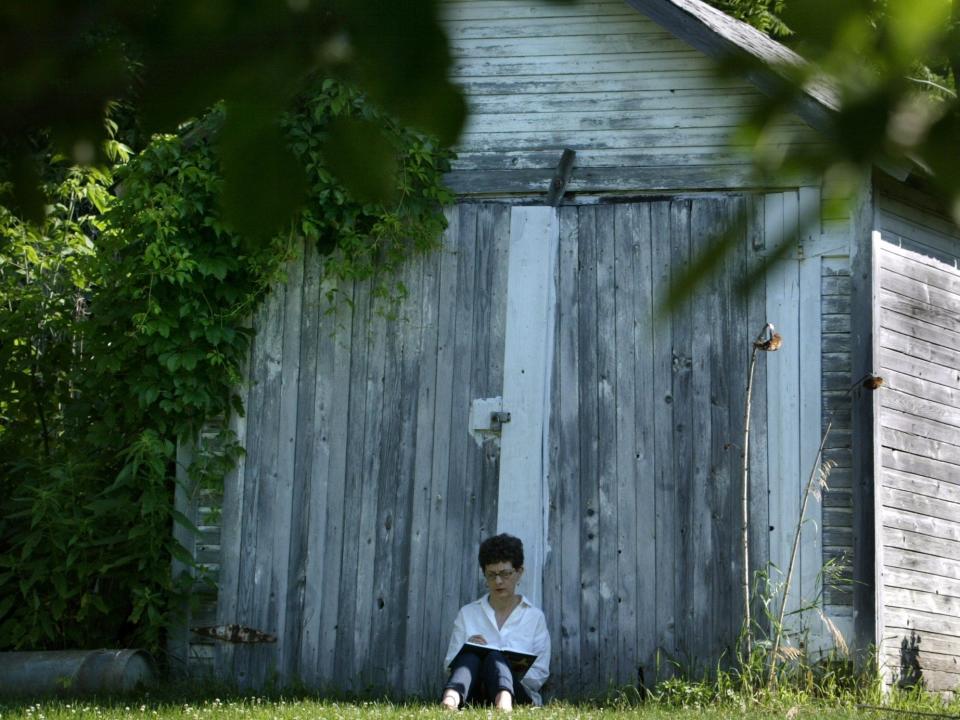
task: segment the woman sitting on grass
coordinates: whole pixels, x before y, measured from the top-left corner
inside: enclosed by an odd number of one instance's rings
[[[461,608],[455,621],[445,661],[451,671],[441,702],[447,709],[457,710],[467,703],[492,703],[496,708],[511,711],[514,703],[542,704],[539,690],[549,675],[550,641],[543,613],[515,591],[523,573],[523,546],[519,539],[506,533],[485,539],[479,549],[479,563],[490,593]],[[504,650],[526,653],[537,657],[525,674],[512,668]],[[475,648],[464,643],[491,648]]]

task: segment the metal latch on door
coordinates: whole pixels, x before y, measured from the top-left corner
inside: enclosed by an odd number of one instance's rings
[[[502,397],[493,398],[486,398],[474,399],[471,404],[469,423],[469,432],[478,444],[482,445],[485,441],[492,441],[498,444],[503,425],[511,421],[511,413],[503,410]]]

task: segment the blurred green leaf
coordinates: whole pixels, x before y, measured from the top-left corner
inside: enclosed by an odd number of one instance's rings
[[[330,169],[358,201],[385,204],[395,198],[396,192],[395,178],[397,169],[397,152],[385,136],[382,129],[371,122],[339,117],[330,124],[323,146],[323,155]]]
[[[234,103],[228,106],[225,122],[218,137],[218,151],[224,174],[222,200],[224,220],[243,235],[262,241],[273,235],[291,219],[295,210],[303,204],[306,189],[303,167],[291,153],[278,122],[279,114],[275,108]]]

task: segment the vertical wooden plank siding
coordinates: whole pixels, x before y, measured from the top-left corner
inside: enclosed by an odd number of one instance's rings
[[[337,288],[322,278],[321,260],[312,247],[288,272],[288,284],[274,289],[255,319],[245,431],[246,456],[235,481],[227,483],[224,510],[226,548],[218,622],[243,624],[278,636],[276,644],[241,646],[218,652],[218,674],[247,687],[262,687],[269,679],[283,684],[301,681],[317,687],[388,692],[436,692],[441,678],[440,665],[454,613],[480,589],[475,554],[480,537],[492,531],[496,516],[498,451],[492,441],[479,448],[466,432],[470,400],[502,393],[509,205],[472,206],[454,208],[442,251],[408,264],[397,277],[407,292],[391,305],[375,298],[369,281]]]
[[[763,431],[761,424],[771,413],[765,390],[768,385],[768,365],[764,357],[758,361],[753,382],[749,468],[749,508],[750,578],[752,584],[760,578],[757,572],[770,570],[767,564],[771,557],[770,486],[779,479],[771,472],[768,461],[768,431]],[[749,272],[757,270],[765,260],[764,255],[776,239],[766,237],[766,203],[763,195],[747,196],[745,264]],[[769,277],[764,273],[749,294],[747,316],[748,337],[754,338],[769,320],[766,301]],[[752,620],[762,629],[766,626],[762,599],[757,592],[757,599],[751,609]],[[744,415],[740,414],[737,422],[742,425]]]
[[[384,440],[382,425],[385,414],[396,410],[396,401],[391,408],[385,404],[386,354],[387,335],[385,318],[382,313],[377,313],[372,297],[367,306],[368,311],[365,329],[367,362],[365,401],[363,405],[364,429],[362,451],[351,461],[361,468],[359,507],[351,510],[359,515],[356,564],[351,570],[356,580],[350,581],[350,572],[343,572],[341,588],[349,586],[354,594],[353,637],[350,647],[353,661],[352,668],[347,664],[349,689],[359,689],[371,683],[374,657],[371,651],[371,626],[375,572],[375,559],[378,546],[376,529],[379,492],[384,479],[381,475],[381,451]],[[367,283],[363,288],[372,295],[372,287]],[[396,337],[392,331],[389,338]]]
[[[176,455],[176,483],[174,499],[174,505],[195,527],[198,523],[196,494],[198,489],[195,483],[191,481],[188,470],[193,461],[194,449],[192,443],[182,441],[177,444]],[[184,676],[188,670],[190,641],[189,622],[170,630],[167,639],[167,649],[171,670],[175,675]],[[189,528],[175,521],[171,529],[173,538],[193,558],[196,553],[196,534]],[[175,557],[172,562],[171,573],[175,581],[186,575],[192,578],[195,574],[193,569]],[[189,598],[176,609],[192,621]]]
[[[308,583],[315,588],[315,578],[308,579],[308,571],[318,571],[310,562],[321,546],[316,543],[312,554],[310,539],[313,535],[311,525],[311,495],[315,491],[325,496],[325,487],[314,487],[314,465],[326,464],[326,456],[317,463],[315,451],[324,445],[313,428],[317,414],[318,336],[322,330],[321,289],[321,264],[314,242],[304,242],[304,264],[301,298],[300,340],[297,385],[297,411],[294,441],[293,487],[289,553],[290,577],[296,589],[286,594],[287,613],[283,668],[286,675],[298,674],[303,657],[316,657],[319,629],[319,608],[307,604]]]
[[[419,631],[410,620],[419,613],[421,603],[418,597],[408,595],[413,552],[413,512],[417,455],[416,450],[419,393],[417,385],[424,327],[421,315],[423,288],[423,263],[420,257],[417,262],[410,262],[405,270],[405,284],[408,290],[404,303],[405,320],[402,371],[400,375],[400,385],[403,389],[397,463],[402,478],[409,478],[407,482],[397,483],[394,495],[395,510],[384,518],[384,530],[392,532],[391,543],[392,564],[384,575],[390,578],[384,586],[390,598],[382,604],[376,601],[382,627],[386,626],[387,631],[380,634],[381,642],[379,649],[381,661],[387,668],[387,685],[392,688],[402,689],[405,669],[403,665],[389,660],[394,648],[406,647],[408,633]],[[392,522],[392,529],[386,526]]]
[[[230,624],[237,616],[237,610],[239,570],[241,556],[242,518],[246,454],[242,454],[235,466],[224,478],[223,497],[221,508],[221,536],[220,569],[217,590],[216,624]],[[215,676],[224,677],[232,674],[234,665],[234,645],[218,642],[215,646],[213,671]],[[248,443],[247,428],[247,416],[234,413],[230,418],[229,427],[239,444],[246,448]],[[245,408],[251,408],[249,388],[240,388],[239,395]],[[250,369],[249,355],[245,369]]]
[[[420,305],[418,359],[416,384],[417,390],[415,439],[414,444],[413,491],[411,495],[410,526],[410,560],[406,591],[407,613],[404,652],[404,657],[423,657],[424,632],[417,632],[424,627],[426,604],[417,601],[432,572],[427,559],[430,546],[431,471],[433,446],[432,418],[435,408],[437,365],[437,314],[439,306],[438,257],[423,257],[418,262],[420,273],[420,291],[417,297]],[[422,670],[415,662],[403,666],[402,690],[408,694],[420,689]]]
[[[270,589],[267,617],[275,620],[273,633],[284,640],[275,646],[271,664],[280,677],[291,677],[295,672],[299,654],[300,616],[299,584],[296,578],[296,566],[291,578],[290,559],[300,561],[295,549],[300,547],[303,527],[302,503],[294,504],[295,485],[301,487],[305,484],[302,479],[295,476],[295,457],[298,423],[298,408],[300,396],[301,328],[303,321],[304,258],[302,239],[298,248],[293,248],[299,258],[290,264],[288,272],[288,289],[285,295],[280,401],[278,427],[278,440],[275,481],[276,487],[275,511]],[[291,626],[288,630],[288,611],[292,611]]]
[[[691,634],[688,629],[695,627],[693,615],[693,585],[704,580],[695,576],[691,540],[694,442],[692,437],[693,405],[691,382],[693,367],[692,353],[693,337],[693,309],[691,301],[673,311],[671,346],[671,393],[674,409],[673,439],[674,483],[678,513],[674,527],[673,540],[677,559],[675,569],[677,580],[676,611],[678,627],[684,630],[677,635],[678,661],[691,668],[698,658],[701,643],[706,646],[709,638]],[[670,260],[670,282],[678,282],[685,274],[691,262],[691,199],[681,199],[673,202],[671,207]]]
[[[548,618],[554,647],[554,656],[559,658],[559,671],[555,676],[556,686],[579,696],[582,690],[580,664],[581,613],[580,608],[581,594],[580,589],[581,567],[580,540],[581,536],[580,463],[578,426],[579,405],[578,280],[579,267],[578,208],[571,206],[560,207],[560,241],[558,264],[558,301],[556,330],[558,338],[557,366],[552,375],[554,387],[553,416],[557,424],[553,436],[558,444],[557,465],[551,469],[551,476],[557,479],[558,494],[552,498],[550,528],[559,527],[559,545],[548,560],[560,565],[560,617]]]
[[[438,338],[435,409],[432,422],[433,444],[429,538],[445,537],[446,530],[448,499],[447,487],[450,463],[450,435],[448,430],[452,404],[453,362],[455,327],[454,299],[457,291],[457,254],[459,245],[461,212],[459,207],[451,210],[448,215],[449,224],[438,265],[439,302],[438,313]],[[438,666],[446,651],[446,626],[443,622],[454,616],[457,597],[449,589],[449,581],[453,576],[453,571],[446,563],[446,542],[438,544],[432,540],[428,549],[428,567],[433,575],[444,578],[444,590],[440,603],[440,622],[433,613],[423,621],[424,638],[422,656],[428,664],[435,657]],[[439,666],[434,684],[440,686]]]
[[[680,657],[678,638],[684,628],[678,605],[683,579],[680,575],[677,548],[679,518],[674,443],[673,348],[672,343],[673,319],[671,314],[657,315],[652,311],[647,322],[653,326],[653,341],[651,345],[653,370],[652,399],[647,389],[645,400],[653,406],[653,417],[655,484],[654,503],[656,510],[653,587],[646,585],[646,592],[654,591],[653,628],[647,618],[647,630],[654,630],[646,638],[647,648],[645,678],[651,684],[671,675],[674,668],[668,659]],[[650,292],[653,309],[670,291],[672,213],[669,201],[651,202],[650,250],[652,260]],[[649,643],[650,636],[658,641],[652,649]]]
[[[301,497],[305,519],[302,534],[301,561],[303,576],[301,581],[302,611],[299,668],[300,681],[317,685],[321,643],[324,632],[323,617],[324,606],[320,601],[326,567],[328,509],[336,498],[330,491],[337,486],[330,482],[331,459],[335,451],[332,405],[335,370],[335,348],[329,346],[330,339],[336,337],[336,311],[328,304],[327,293],[334,290],[332,283],[322,281],[322,262],[315,254],[315,248],[307,247],[303,305],[310,314],[305,316],[302,347],[301,380],[305,397],[301,397],[304,420],[297,438],[298,444],[299,477],[304,486]]]
[[[598,602],[599,682],[606,686],[619,685],[619,657],[617,637],[619,628],[617,586],[618,529],[619,509],[617,505],[617,442],[616,401],[618,396],[616,363],[619,349],[616,336],[614,253],[614,206],[602,206],[597,209],[595,220],[596,272],[596,364],[597,382],[593,389],[597,410],[597,453],[596,478],[599,522],[598,527]]]
[[[648,207],[624,204],[613,207],[613,309],[615,347],[617,351],[614,365],[615,443],[616,478],[615,501],[617,521],[615,594],[618,612],[615,641],[618,661],[616,681],[618,685],[635,683],[638,662],[637,609],[639,605],[637,587],[641,568],[639,559],[652,560],[646,552],[638,555],[638,529],[652,526],[652,503],[642,502],[645,513],[638,514],[637,494],[645,474],[640,469],[637,433],[638,399],[636,384],[640,378],[637,360],[637,344],[635,336],[638,312],[635,296],[643,291],[643,284],[637,282],[638,272],[635,247],[640,237],[649,238],[649,227],[641,235],[638,215]]]
[[[738,508],[732,497],[739,482],[739,456],[734,448],[742,428],[744,379],[752,332],[748,332],[749,303],[733,292],[751,256],[762,250],[763,228],[738,231],[739,250],[719,274],[682,310],[661,318],[656,311],[670,284],[701,251],[748,208],[746,197],[696,198],[562,208],[554,394],[558,399],[556,425],[558,494],[550,500],[551,520],[563,549],[559,572],[560,589],[557,651],[560,656],[559,691],[563,696],[604,694],[611,685],[650,683],[670,672],[671,660],[703,671],[731,648],[740,627]],[[756,492],[766,498],[766,476],[758,473],[763,482]],[[753,560],[761,568],[768,560],[764,552]]]
[[[317,685],[332,685],[336,662],[340,594],[339,586],[343,564],[343,549],[345,538],[346,477],[348,462],[350,407],[352,391],[350,381],[353,363],[352,302],[356,296],[354,284],[341,288],[331,288],[342,294],[334,308],[325,308],[332,325],[325,326],[328,332],[318,338],[318,353],[325,363],[332,362],[332,371],[322,378],[318,375],[318,396],[329,402],[324,413],[317,416],[321,440],[326,436],[329,448],[328,465],[315,468],[316,484],[325,484],[326,498],[319,492],[311,496],[311,516],[319,521],[313,542],[321,541],[322,545],[312,547],[322,553],[321,576],[317,578],[317,594],[305,601],[320,608],[320,631],[317,659],[302,667],[301,676],[308,677],[313,673]]]
[[[720,388],[721,379],[714,376],[715,368],[710,356],[722,341],[717,309],[724,300],[716,292],[716,272],[696,290],[690,302],[690,334],[685,355],[689,362],[689,409],[690,413],[688,449],[690,485],[686,539],[689,545],[688,570],[690,574],[688,616],[693,627],[699,627],[708,648],[718,640],[711,605],[723,583],[724,573],[716,561],[720,547],[713,546],[711,513],[716,512],[714,484],[718,478],[712,463],[714,432],[712,407],[720,399],[714,395]],[[690,203],[690,262],[700,255],[707,245],[722,234],[724,216],[716,217],[721,208],[712,200]],[[733,538],[732,533],[724,532],[725,537]]]
[[[367,365],[371,357],[367,350],[369,342],[369,309],[370,299],[369,284],[359,283],[355,285],[351,324],[352,347],[357,350],[350,355],[349,386],[351,390],[345,409],[348,415],[345,461],[344,502],[342,506],[341,561],[338,575],[331,578],[334,586],[324,588],[324,595],[331,590],[337,591],[338,611],[333,633],[332,682],[337,687],[352,688],[355,671],[353,646],[356,620],[356,579],[359,553],[363,487],[371,482],[363,473],[363,444],[367,419],[365,411],[367,384]]]
[[[821,234],[820,223],[810,218],[819,218],[821,204],[819,188],[806,187],[799,190],[798,222],[802,233],[798,240],[803,255],[799,261],[798,364],[799,433],[798,472],[802,505],[807,481],[818,454],[821,437],[821,296],[821,257],[807,256],[804,250],[814,244]],[[796,581],[800,590],[800,602],[806,605],[822,601],[821,577],[823,566],[822,535],[822,490],[817,486],[809,496],[802,525],[796,571]],[[833,647],[832,638],[816,612],[807,612],[801,620],[809,633],[807,640],[809,650]]]
[[[478,212],[477,275],[476,284],[479,306],[475,321],[477,343],[474,353],[482,361],[477,364],[474,386],[477,398],[502,396],[505,373],[505,354],[511,212],[507,205],[490,203],[481,206]],[[495,438],[489,437],[482,442],[478,500],[480,511],[475,518],[480,523],[472,532],[477,541],[496,532],[499,509],[500,446]]]
[[[800,443],[801,351],[801,302],[799,265],[788,252],[786,259],[776,262],[767,277],[767,314],[785,341],[778,352],[766,354],[769,431],[767,435],[770,481],[770,560],[777,570],[772,573],[775,583],[782,588],[786,580],[794,534],[800,519],[801,496],[806,479],[801,464]],[[797,192],[766,195],[765,219],[767,243],[796,245],[799,225]],[[801,606],[804,596],[799,565],[785,599],[788,614]],[[799,631],[802,618],[792,614],[786,616],[787,630]],[[784,601],[782,593],[777,593],[776,606]]]
[[[751,327],[750,312],[750,297],[739,306],[728,301],[724,304],[722,340],[719,354],[713,357],[719,366],[716,376],[725,378],[725,393],[718,396],[726,403],[727,436],[735,439],[724,451],[727,478],[724,484],[726,499],[721,496],[718,501],[723,505],[722,517],[734,519],[737,526],[742,524],[742,431],[746,393],[746,375],[752,349],[749,342],[758,330]],[[739,278],[748,277],[748,248],[752,248],[751,227],[751,210],[748,197],[733,198],[726,208],[731,229],[736,244],[727,258],[720,282],[720,297],[732,297],[739,292]],[[715,539],[715,545],[723,548],[723,566],[730,573],[728,594],[722,606],[731,614],[743,614],[744,610],[737,598],[742,597],[741,582],[743,572],[741,541],[738,533],[734,530],[735,539],[732,543],[719,536]],[[762,549],[755,546],[751,552],[764,560],[767,556]],[[763,291],[763,287],[750,290],[753,295]],[[759,476],[760,468],[754,468],[753,473]],[[728,366],[732,372],[723,372]],[[758,431],[753,437],[764,434]]]
[[[276,452],[279,439],[279,409],[281,390],[283,319],[285,287],[275,286],[263,304],[254,325],[261,330],[255,337],[252,357],[250,405],[247,409],[248,423],[247,462],[245,466],[245,481],[237,611],[235,622],[270,633],[275,631],[274,623],[267,617],[272,565],[272,526],[275,521],[273,511],[276,483]],[[271,665],[271,650],[258,645],[245,645],[235,649],[232,676],[241,687],[261,686]]]
[[[580,506],[577,512],[581,523],[580,552],[581,575],[578,590],[580,597],[580,625],[574,630],[580,635],[580,664],[581,692],[596,692],[597,688],[605,685],[602,678],[599,633],[600,604],[599,599],[599,554],[600,530],[597,480],[598,474],[598,437],[600,432],[598,423],[597,389],[599,382],[597,371],[597,277],[596,272],[597,254],[596,217],[599,207],[581,207],[578,214],[578,251],[579,257],[577,290],[579,375],[577,387],[578,391],[579,459]],[[568,299],[560,298],[561,304]]]
[[[885,385],[872,397],[877,419],[876,455],[877,597],[881,666],[887,682],[907,685],[921,682],[931,691],[954,691],[960,687],[960,534],[960,334],[960,271],[943,261],[878,240],[874,244],[876,301],[874,323],[877,372],[885,379]]]
[[[446,650],[447,630],[464,598],[474,595],[479,572],[472,560],[473,550],[465,545],[465,534],[469,524],[466,515],[473,504],[472,495],[477,478],[468,476],[468,471],[475,468],[475,444],[464,432],[450,432],[445,448],[448,452],[446,497],[445,530],[443,618],[450,618],[440,631],[442,639],[441,650]],[[470,330],[473,326],[473,314],[476,301],[474,263],[476,256],[478,206],[470,204],[460,205],[459,234],[455,266],[457,293],[451,300],[454,304],[452,318],[451,361],[452,369],[450,414],[446,421],[448,427],[463,427],[465,412],[472,398],[469,387],[473,357]]]

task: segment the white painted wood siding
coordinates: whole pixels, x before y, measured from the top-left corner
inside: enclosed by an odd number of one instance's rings
[[[448,179],[454,188],[463,193],[495,193],[545,190],[564,147],[578,151],[569,189],[579,191],[721,188],[755,186],[744,141],[733,134],[742,118],[763,101],[760,93],[744,80],[718,77],[712,61],[622,2],[551,3],[538,0],[461,0],[443,4],[454,57],[453,78],[466,92],[471,115],[457,148],[459,156]],[[816,143],[816,135],[798,119],[790,118],[771,130],[770,137],[782,143]]]
[[[879,240],[874,245],[875,288],[874,345],[876,367],[886,383],[874,396],[876,459],[875,476],[877,545],[876,586],[881,669],[889,683],[922,681],[929,691],[953,691],[960,687],[960,527],[960,295],[960,271],[953,266]]]
[[[525,573],[521,591],[538,608],[543,602],[543,572],[546,543],[548,496],[546,450],[549,446],[550,385],[556,296],[554,270],[556,264],[558,241],[558,212],[554,207],[512,207],[508,270],[504,351],[503,408],[511,414],[511,421],[502,427],[497,524],[497,532],[517,535],[524,543]]]

